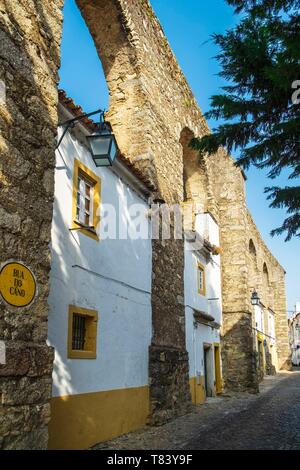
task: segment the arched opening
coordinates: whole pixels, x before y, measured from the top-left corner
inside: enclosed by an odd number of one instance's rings
[[[100,107],[108,109],[106,118],[112,126],[121,153],[133,161],[136,156],[145,152],[142,134],[137,131],[137,121],[135,109],[138,103],[142,110],[144,104],[140,81],[137,75],[137,53],[131,42],[129,20],[116,0],[65,0],[64,13],[61,76],[61,84],[77,103],[83,106],[84,111],[94,110]]]
[[[75,0],[65,0],[63,11],[63,27],[61,49],[61,66],[59,72],[59,88],[63,89],[69,97],[73,99],[75,103],[80,104],[85,112],[93,111],[99,108],[108,109],[109,103],[109,93],[101,61],[99,59],[95,45],[89,30],[80,12]]]
[[[267,266],[265,262],[264,261],[263,268],[263,282],[264,286],[268,287],[269,285],[269,274]]]
[[[249,282],[252,288],[253,286],[257,286],[257,285],[259,281],[259,272],[257,262],[257,251],[253,239],[250,239],[249,242],[248,246],[249,260]]]
[[[255,259],[257,254],[256,249],[256,248],[252,239],[250,239],[249,244],[249,251],[253,259]]]
[[[200,160],[198,152],[189,147],[190,141],[194,137],[194,133],[189,128],[184,128],[181,133],[180,140],[183,150],[183,193],[185,202],[193,202],[199,204],[201,207],[201,211],[204,212],[207,210],[207,197],[208,179],[207,177],[205,163],[203,159]]]

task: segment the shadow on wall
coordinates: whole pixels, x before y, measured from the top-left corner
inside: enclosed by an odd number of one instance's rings
[[[70,277],[71,270],[66,269],[70,261],[70,253],[67,253],[65,239],[73,239],[72,232],[69,232],[57,203],[54,206],[52,234],[51,255],[52,263],[49,302],[49,333],[48,335],[50,343],[55,348],[55,359],[53,373],[53,379],[54,383],[61,392],[62,395],[67,395],[73,393],[71,372],[63,358],[66,356],[67,345],[68,311],[66,306],[65,311],[56,312],[55,304],[58,298],[57,285],[60,284],[60,291],[66,289],[69,293],[70,304],[76,290],[76,283]],[[61,351],[56,344],[65,344],[65,350]],[[61,166],[58,171],[65,171]],[[80,243],[76,249],[80,250]],[[67,190],[72,191],[71,186]],[[55,249],[53,246],[53,239],[55,244]]]

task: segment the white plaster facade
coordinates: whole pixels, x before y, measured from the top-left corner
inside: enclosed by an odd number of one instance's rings
[[[200,250],[194,251],[191,243],[186,240],[185,245],[185,302],[186,324],[186,347],[189,354],[189,373],[191,382],[191,387],[202,387],[197,400],[197,392],[194,394],[192,389],[192,396],[195,402],[203,401],[206,396],[214,396],[216,392],[215,346],[220,344],[220,329],[222,321],[221,280],[220,255],[214,255],[204,247]],[[212,245],[219,246],[219,227],[211,215],[207,213],[196,215],[195,226],[195,230],[197,234],[209,241]],[[205,267],[205,294],[199,293],[198,276],[198,263]],[[197,312],[203,314],[202,318],[197,318]],[[205,374],[207,382],[205,385]]]
[[[53,378],[53,396],[64,396],[92,392],[144,386],[148,385],[148,349],[151,339],[151,282],[152,264],[150,239],[119,239],[101,239],[106,225],[100,222],[100,241],[94,240],[77,230],[70,230],[72,223],[72,195],[74,162],[76,158],[101,178],[101,204],[112,204],[117,214],[117,232],[125,234],[127,224],[132,223],[128,207],[133,204],[141,204],[145,209],[144,224],[149,225],[149,220],[146,216],[148,203],[138,191],[124,179],[121,166],[96,168],[88,148],[81,142],[83,127],[77,126],[77,134],[67,132],[56,154],[54,214],[52,228],[52,265],[50,277],[51,288],[49,300],[50,307],[49,320],[49,344],[55,348],[55,354]],[[75,305],[82,308],[93,309],[98,312],[97,355],[96,359],[69,359],[67,353],[68,321],[68,305]]]
[[[295,366],[300,366],[300,303],[296,303],[295,311],[289,321],[289,339],[292,358],[291,356],[292,364]]]
[[[264,313],[263,309],[261,305],[255,305],[254,308],[255,327],[259,332],[264,333]]]
[[[275,313],[270,308],[266,308],[261,302],[259,305],[254,305],[253,328],[253,333],[254,349],[257,355],[257,367],[259,371],[259,378],[262,379],[264,375],[273,375],[278,369],[278,362],[276,341],[275,322]]]
[[[50,448],[78,448],[137,429],[145,424],[149,411],[149,350],[152,334],[151,286],[152,280],[152,251],[149,188],[119,160],[111,167],[96,168],[84,137],[90,133],[82,124],[77,124],[73,131],[66,133],[56,153],[54,212],[51,239],[52,262],[50,276],[48,342],[55,350],[52,399],[52,418],[50,424]],[[190,243],[185,241],[185,276],[186,347],[189,354],[189,370],[193,401],[200,402],[203,396],[214,396],[216,392],[216,347],[221,371],[220,338],[220,328],[222,321],[220,255],[214,255],[205,245],[201,250],[193,251]],[[100,179],[100,221],[99,240],[84,233],[82,227],[74,225],[74,207],[77,203],[76,170],[80,165]],[[88,358],[70,356],[70,306],[98,312],[95,356]],[[219,246],[219,227],[210,214],[196,214],[195,231],[212,245]],[[205,269],[205,295],[198,293],[198,265],[199,261]],[[74,117],[60,104],[61,122]],[[209,323],[195,320],[194,312],[202,312],[209,317]],[[107,232],[108,210],[112,216],[116,213],[116,224],[111,221]],[[136,225],[140,225],[140,234],[133,236]],[[63,128],[59,128],[58,139],[62,136]]]

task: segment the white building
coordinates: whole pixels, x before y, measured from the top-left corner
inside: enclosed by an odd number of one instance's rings
[[[220,329],[222,320],[220,254],[213,254],[213,246],[219,246],[219,228],[215,220],[209,213],[195,215],[195,236],[200,242],[198,250],[193,237],[186,237],[185,246],[185,301],[186,323],[186,347],[189,354],[189,369],[191,394],[193,403],[202,403],[208,397],[214,396],[222,391],[221,359],[220,342]]]
[[[52,257],[49,326],[49,342],[55,349],[53,380],[53,397],[51,405],[50,448],[85,448],[92,444],[136,429],[144,425],[149,411],[148,368],[148,350],[152,334],[151,311],[151,275],[152,271],[151,238],[131,239],[123,235],[131,228],[132,218],[129,208],[136,204],[144,209],[143,223],[149,230],[147,188],[120,160],[112,167],[96,168],[83,137],[91,132],[82,124],[77,124],[73,131],[66,134],[57,151],[55,178],[55,195],[52,231]],[[98,208],[111,204],[117,213],[116,239],[105,239],[105,213],[100,221],[100,236],[93,230],[82,229],[82,225],[97,226]],[[60,122],[73,117],[67,109],[60,105]],[[63,131],[59,128],[59,137]]]
[[[262,380],[265,375],[274,375],[278,369],[278,364],[276,340],[275,325],[275,314],[271,308],[267,308],[261,303],[258,305],[254,305],[253,327],[254,335],[253,333],[254,348],[257,353],[257,367],[259,380]]]
[[[292,364],[295,366],[300,366],[300,303],[297,303],[295,307],[295,311],[292,316],[289,320],[289,339],[292,357],[291,356]]]
[[[51,241],[52,257],[50,284],[49,343],[55,351],[50,427],[50,449],[84,449],[96,443],[137,429],[145,425],[150,411],[149,388],[149,347],[152,335],[151,289],[152,279],[152,252],[150,206],[151,189],[120,156],[112,167],[95,167],[85,136],[90,135],[92,123],[86,118],[65,134],[56,152],[55,193]],[[221,391],[221,360],[220,351],[221,299],[220,254],[213,254],[213,245],[219,246],[219,228],[210,214],[197,214],[194,235],[202,237],[200,245],[196,250],[191,240],[185,242],[185,281],[186,345],[189,355],[191,396],[194,402],[199,403]],[[72,100],[64,99],[59,106],[60,122],[65,122],[79,113]],[[144,234],[134,236],[137,225]],[[64,130],[61,126],[57,135],[59,141]]]

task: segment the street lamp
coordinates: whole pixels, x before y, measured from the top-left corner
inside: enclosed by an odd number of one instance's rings
[[[116,140],[111,128],[110,124],[104,121],[104,113],[102,113],[100,118],[100,122],[99,127],[93,134],[87,137],[90,147],[92,155],[94,162],[97,167],[110,166],[112,165],[115,158],[118,150]]]
[[[109,123],[104,121],[104,111],[100,109],[90,113],[86,113],[64,122],[61,126],[65,126],[63,133],[57,144],[56,149],[59,147],[63,139],[69,128],[73,127],[76,123],[84,118],[89,117],[96,114],[100,114],[100,122],[96,131],[91,136],[87,136],[93,160],[97,167],[110,166],[112,165],[118,151],[116,140]]]
[[[255,291],[257,290],[254,290],[251,297],[251,301],[252,305],[259,305],[260,303],[260,299],[257,292]]]

